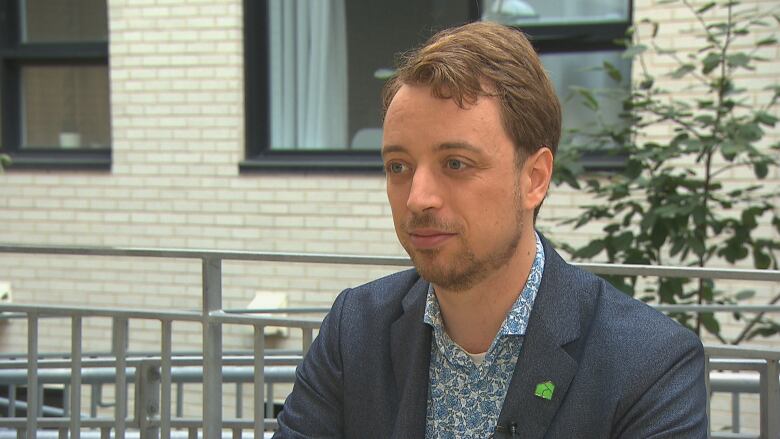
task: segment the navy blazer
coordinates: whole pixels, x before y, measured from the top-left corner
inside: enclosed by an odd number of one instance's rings
[[[600,278],[566,263],[543,238],[546,257],[545,267],[519,358],[498,419],[496,437],[510,437],[509,426],[516,424],[519,438],[707,438],[707,428],[703,346],[694,333],[643,303],[625,295]],[[407,270],[340,293],[302,364],[298,367],[295,385],[278,417],[279,429],[273,438],[424,438],[425,432],[432,328],[422,321],[428,285],[414,270]],[[535,385],[550,380],[556,385],[551,401],[534,395]]]

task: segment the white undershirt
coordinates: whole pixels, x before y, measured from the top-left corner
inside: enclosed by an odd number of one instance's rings
[[[469,355],[476,365],[480,365],[484,362],[487,352],[485,352],[478,354],[472,354],[467,352],[468,356]]]
[[[475,354],[473,354],[469,352],[461,346],[459,344],[455,343],[456,347],[457,346],[470,357],[475,364],[479,366],[483,363],[486,357],[487,351],[481,353]]]

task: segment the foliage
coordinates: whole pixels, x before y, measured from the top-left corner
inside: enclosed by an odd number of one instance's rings
[[[780,22],[780,16],[747,9],[735,1],[691,5],[690,1],[663,0],[658,3],[681,3],[695,17],[697,49],[680,53],[659,47],[657,39],[661,23],[644,20],[632,29],[621,42],[625,47],[624,57],[631,58],[640,71],[623,97],[619,123],[604,123],[601,103],[612,91],[578,88],[574,90],[600,122],[588,128],[575,131],[556,159],[556,179],[593,195],[598,202],[583,208],[581,215],[566,222],[578,228],[594,222],[604,225],[602,237],[570,250],[575,258],[588,259],[604,253],[609,262],[636,264],[678,264],[703,267],[714,258],[734,263],[750,258],[757,269],[778,269],[779,240],[767,238],[768,227],[780,234],[779,190],[761,183],[778,165],[779,143],[767,145],[764,131],[776,126],[780,82],[767,87],[769,101],[757,106],[738,81],[764,61],[760,54],[766,46],[775,50],[779,42],[772,36],[755,42],[756,29],[774,29]],[[717,289],[711,280],[661,279],[644,290],[662,303],[675,304],[706,303],[734,303],[751,295],[750,291],[732,294]],[[605,174],[584,174],[578,158],[591,152],[616,154],[626,159],[622,171]],[[700,334],[702,328],[722,339],[718,320],[711,314],[694,315],[682,313],[673,316]],[[759,315],[733,343],[755,336],[769,336],[779,332],[780,326]],[[672,60],[676,67],[664,78],[651,76],[645,61],[652,54]],[[633,296],[639,287],[636,277],[610,277],[611,282]],[[615,66],[606,62],[599,68],[615,82],[617,90],[626,80]],[[725,178],[748,169],[752,180],[743,185],[724,184]],[[660,130],[666,129],[669,135],[652,135]],[[677,87],[674,91],[661,85]]]

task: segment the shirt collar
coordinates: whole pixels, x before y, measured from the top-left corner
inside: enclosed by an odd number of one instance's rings
[[[535,231],[536,250],[535,257],[530,270],[527,281],[521,293],[509,311],[496,336],[511,335],[525,335],[531,310],[541,281],[545,259],[544,250],[539,235]],[[435,295],[433,285],[429,284],[426,302],[425,312],[423,320],[435,329],[443,328],[442,319],[439,305]]]

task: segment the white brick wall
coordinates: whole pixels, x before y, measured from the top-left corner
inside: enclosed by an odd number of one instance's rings
[[[238,175],[238,162],[244,157],[242,8],[240,0],[199,1],[185,0],[110,0],[109,5],[113,168],[108,172],[10,171],[0,177],[0,242],[160,247],[403,255],[402,249],[396,242],[381,175],[345,175],[289,173]],[[0,281],[11,281],[15,302],[159,309],[172,307],[196,309],[200,306],[200,265],[189,261],[0,255]],[[340,290],[396,270],[391,267],[342,267],[293,264],[225,263],[225,307],[245,307],[258,289],[289,291],[291,305],[328,305]],[[573,231],[559,225],[559,219],[575,216],[584,198],[565,187],[554,187],[540,215],[539,226],[557,241],[578,245],[601,232],[596,226]],[[691,47],[690,38],[679,33],[692,25],[679,6],[657,4],[652,0],[635,0],[635,18],[652,17],[663,21],[661,42],[681,49]],[[761,51],[771,61],[749,77],[757,105],[771,96],[760,89],[780,77],[780,48],[775,46]],[[16,322],[0,323],[0,352],[25,351],[26,327]],[[107,349],[108,320],[95,319],[85,324],[86,349]],[[48,321],[41,329],[43,350],[68,350],[57,336],[67,330],[67,321]],[[177,326],[174,349],[198,349],[201,333],[194,324]],[[131,347],[157,346],[159,328],[153,324],[140,324],[132,331]],[[252,337],[245,330],[226,335],[225,348],[248,347]],[[672,65],[664,57],[650,56],[651,67],[656,73]],[[780,172],[776,169],[765,185],[779,185]],[[765,8],[777,3],[770,0],[747,2]],[[753,177],[734,173],[733,182],[750,181]],[[780,140],[777,128],[767,135],[772,143]],[[669,132],[661,130],[647,135],[662,136]],[[777,294],[777,286],[763,294]],[[765,35],[778,31],[776,24]],[[777,339],[765,342],[778,347]]]

